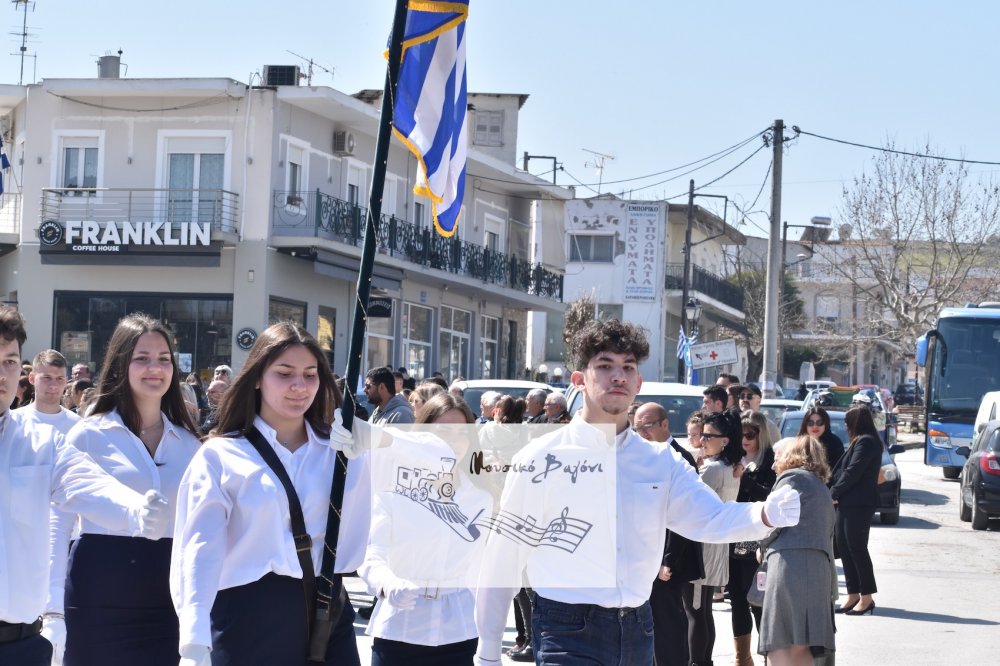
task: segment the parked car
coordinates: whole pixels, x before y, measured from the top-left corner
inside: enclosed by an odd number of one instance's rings
[[[900,406],[905,405],[923,405],[923,391],[921,387],[915,384],[900,384],[893,394],[895,404]]]
[[[672,437],[683,446],[687,445],[686,421],[692,413],[702,408],[704,387],[668,382],[643,382],[635,401],[640,402],[657,402],[666,409]],[[583,405],[583,394],[574,386],[566,393],[569,414],[575,414]]]
[[[959,508],[959,516],[962,521],[971,522],[972,530],[985,530],[991,517],[1000,517],[1000,420],[991,420],[974,436],[972,446],[961,446],[956,449],[956,453],[967,458],[960,475]]]
[[[480,379],[460,381],[453,384],[463,390],[463,397],[477,418],[479,417],[481,397],[486,391],[492,391],[517,397],[525,397],[529,391],[537,388],[543,390],[547,393],[551,393],[556,390],[547,384],[533,381],[504,379]]]
[[[891,446],[897,443],[898,428],[896,416],[888,410],[877,388],[870,385],[861,386],[838,386],[812,390],[803,402],[803,409],[807,409],[814,405],[821,406],[829,412],[838,411],[845,411],[853,405],[855,396],[860,393],[868,398],[873,414],[873,419],[877,428],[882,435],[883,441],[886,446]]]
[[[984,394],[980,404],[974,424],[974,434],[979,432],[983,428],[987,422],[1000,418],[1000,391],[992,391]]]
[[[775,424],[779,423],[783,414],[789,411],[797,411],[802,409],[802,401],[777,398],[771,399],[762,399],[760,405],[760,411],[770,420]]]
[[[892,525],[897,523],[899,518],[901,487],[901,476],[892,456],[905,451],[903,445],[893,444],[887,447],[883,442],[882,463],[879,477],[877,509],[881,524]],[[797,436],[806,411],[786,412],[782,417],[779,427],[783,438]],[[831,430],[844,442],[845,450],[849,443],[845,419],[846,411],[828,411],[831,422]]]

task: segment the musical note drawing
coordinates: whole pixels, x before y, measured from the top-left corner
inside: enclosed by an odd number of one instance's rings
[[[492,531],[531,547],[553,547],[573,554],[592,528],[594,524],[570,516],[568,507],[564,507],[559,517],[552,519],[544,529],[538,528],[535,517],[528,515],[523,518],[506,511],[501,511],[496,515],[477,523]]]

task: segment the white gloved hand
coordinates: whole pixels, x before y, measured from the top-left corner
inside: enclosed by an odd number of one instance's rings
[[[211,666],[211,659],[210,655],[211,649],[207,646],[195,644],[188,644],[183,646],[180,650],[181,659],[178,666]]]
[[[169,504],[166,498],[156,491],[150,489],[145,495],[145,503],[138,508],[138,524],[140,536],[153,540],[157,540],[165,536],[171,516]]]
[[[799,521],[801,507],[799,493],[789,486],[783,486],[777,490],[772,492],[763,503],[763,513],[762,518],[766,525],[773,527],[784,527],[796,525]]]
[[[355,417],[352,423],[352,431],[347,430],[343,425],[342,408],[337,408],[334,412],[334,418],[331,428],[330,438],[332,443],[338,445],[348,459],[356,459],[371,447],[370,425],[360,418]]]
[[[41,634],[52,646],[53,650],[51,662],[52,666],[61,666],[66,642],[66,629],[64,617],[52,616],[45,616],[43,619]]]
[[[394,576],[383,584],[382,589],[384,597],[389,604],[398,609],[403,610],[412,610],[416,607],[416,602],[420,594],[420,587],[410,581]]]

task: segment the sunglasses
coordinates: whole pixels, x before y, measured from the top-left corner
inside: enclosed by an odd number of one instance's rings
[[[806,422],[807,427],[816,427],[825,426],[824,422],[820,419],[811,419]]]
[[[748,430],[743,432],[743,438],[746,439],[753,440],[757,438],[759,433],[756,431],[752,431]]]
[[[701,437],[704,439],[725,438],[725,435],[720,434],[702,433]]]
[[[753,399],[756,395],[752,393],[742,393],[737,397],[741,400],[745,400],[749,401]]]

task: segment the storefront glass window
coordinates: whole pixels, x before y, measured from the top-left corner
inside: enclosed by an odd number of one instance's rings
[[[298,302],[282,299],[272,297],[269,301],[269,324],[287,321],[293,322],[300,326],[305,327],[306,315],[306,304]]]
[[[480,344],[480,377],[485,379],[498,378],[499,323],[499,319],[483,315],[481,319]]]
[[[422,380],[430,374],[430,362],[432,343],[432,315],[433,311],[429,308],[409,303],[403,303],[403,362],[410,376],[417,380]]]
[[[232,365],[232,296],[192,295],[164,295],[156,297],[134,294],[101,294],[74,292],[56,292],[54,308],[55,346],[67,359],[70,366],[80,362],[87,363],[99,374],[107,345],[120,318],[133,313],[142,312],[162,321],[173,334],[173,341],[179,366],[184,374],[196,371],[204,382],[211,378],[213,367],[222,364]]]
[[[439,362],[440,370],[448,382],[454,381],[458,377],[469,378],[469,352],[471,328],[471,313],[446,306],[441,307]]]

